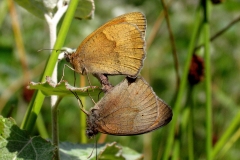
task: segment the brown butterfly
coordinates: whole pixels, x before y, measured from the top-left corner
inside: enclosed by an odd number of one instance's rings
[[[126,75],[129,77],[136,78],[140,71],[143,65],[143,61],[146,55],[145,48],[145,41],[146,19],[142,13],[138,12],[131,12],[117,17],[103,25],[88,36],[80,45],[74,53],[70,54],[69,53],[65,54],[66,59],[70,62],[73,67],[74,71],[75,71],[81,74],[85,74],[90,73],[94,74],[117,75]]]
[[[134,80],[130,78],[126,78],[125,80],[107,92],[101,100],[87,113],[87,128],[86,133],[89,138],[94,136],[99,132],[112,135],[118,135],[122,136],[129,135],[137,135],[149,132],[154,130],[170,122],[173,114],[171,109],[165,102],[158,98],[152,89],[146,81],[142,78],[138,78]]]

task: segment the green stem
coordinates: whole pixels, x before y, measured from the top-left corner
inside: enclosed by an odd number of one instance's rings
[[[80,143],[87,143],[87,139],[85,129],[86,131],[86,114],[80,110]],[[82,87],[86,86],[86,81],[85,76],[81,75],[80,76],[80,87]],[[80,96],[83,105],[82,107],[86,106],[86,97],[81,96],[81,98]]]
[[[172,160],[179,160],[180,154],[180,144],[179,140],[175,141],[174,144],[173,155]]]
[[[197,38],[199,28],[201,21],[200,14],[200,10],[198,10],[195,18],[193,19],[196,19],[194,26],[194,28],[190,43],[188,51],[187,59],[186,60],[183,73],[182,78],[180,82],[179,92],[178,92],[177,96],[173,110],[174,116],[173,114],[173,118],[169,125],[170,125],[170,129],[169,134],[167,141],[166,148],[165,150],[163,159],[166,160],[167,160],[170,154],[173,143],[174,137],[175,127],[177,123],[178,117],[180,112],[180,108],[182,103],[183,96],[187,83],[187,78],[190,66],[192,55],[196,40],[198,37]]]
[[[204,43],[205,51],[204,55],[205,63],[205,83],[206,101],[206,158],[207,160],[211,160],[212,146],[212,112],[211,89],[211,70],[210,51],[210,36],[209,17],[209,8],[210,3],[206,0],[203,1],[204,20],[203,24],[204,36]]]
[[[237,140],[238,141],[240,137],[240,129],[239,127],[233,135],[232,135],[224,146],[220,153],[218,157],[220,159],[222,159],[223,156],[227,154],[225,153],[229,153],[230,148],[234,146],[234,142],[235,144]]]
[[[80,142],[81,144],[86,143],[87,143],[87,139],[85,129],[86,131],[86,114],[80,110]],[[83,105],[86,104],[86,97],[80,97],[83,104]]]
[[[168,14],[168,9],[166,5],[164,0],[161,0],[163,8],[164,8],[165,13],[165,17],[166,21],[169,34],[169,36],[171,44],[172,52],[173,56],[174,64],[176,75],[176,93],[179,88],[180,79],[179,72],[179,65],[177,51],[175,42],[173,34],[171,27],[171,25]]]
[[[44,123],[44,120],[42,115],[41,112],[38,116],[37,121],[36,120],[37,125],[36,125],[40,135],[42,138],[46,139],[50,138],[50,135],[49,137],[48,132]]]
[[[193,135],[193,130],[194,122],[193,124],[194,117],[193,119],[194,115],[193,108],[194,107],[193,98],[193,86],[190,86],[188,93],[188,102],[187,106],[190,107],[190,110],[188,124],[188,131],[187,129],[188,135],[188,159],[190,160],[194,160],[194,150]]]
[[[30,133],[34,127],[37,117],[41,109],[45,96],[38,90],[34,95],[28,107],[27,113],[25,115],[21,128],[28,130]],[[63,45],[65,40],[71,23],[74,16],[74,14],[78,4],[78,0],[71,0],[67,11],[61,27],[58,36],[58,38],[54,46],[54,49],[57,49],[62,48]],[[58,57],[58,53],[55,51],[53,51],[48,60],[47,65],[41,79],[41,82],[44,82],[46,76],[51,76],[55,65],[57,61]]]
[[[59,134],[58,119],[58,108],[59,104],[62,99],[62,97],[59,97],[56,102],[54,106],[53,105],[51,109],[52,117],[52,137],[53,145],[54,145],[58,148],[53,152],[55,152],[54,155],[55,155],[54,159],[59,160],[60,160],[59,147]]]
[[[216,156],[218,156],[219,151],[223,148],[229,139],[230,136],[234,133],[236,128],[239,127],[240,121],[240,110],[237,115],[235,117],[230,124],[230,125],[226,130],[221,137],[217,142],[214,147],[212,153],[212,158],[216,158]]]

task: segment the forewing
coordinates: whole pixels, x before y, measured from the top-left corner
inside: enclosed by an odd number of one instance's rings
[[[131,77],[136,77],[140,71],[143,65],[143,61],[145,58],[145,37],[146,21],[144,16],[139,12],[135,12],[126,14],[116,18],[102,26],[97,30],[87,37],[81,44],[77,50],[74,54],[76,55],[73,61],[73,66],[74,64],[77,71],[79,67],[77,64],[81,63],[86,70],[86,72],[93,73],[99,73],[108,74],[112,75],[119,74],[127,75]]]

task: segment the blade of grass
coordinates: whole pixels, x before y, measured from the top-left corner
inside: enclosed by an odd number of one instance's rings
[[[30,78],[28,69],[27,58],[25,49],[22,35],[18,19],[17,14],[17,13],[13,0],[8,0],[8,4],[9,10],[11,16],[12,22],[13,32],[15,37],[16,43],[16,47],[18,55],[19,53],[19,58],[21,65],[24,76],[24,82],[25,84],[28,83]]]
[[[168,9],[166,5],[164,0],[161,0],[163,8],[164,8],[165,15],[165,19],[167,24],[167,27],[168,31],[171,44],[171,46],[173,57],[174,64],[176,75],[176,92],[178,91],[179,87],[180,80],[179,71],[179,65],[177,51],[175,41],[171,27],[171,25],[168,14]]]
[[[36,91],[28,107],[27,113],[25,115],[21,128],[28,130],[30,132],[31,132],[33,128],[36,121],[38,115],[41,109],[42,104],[44,99],[44,95],[39,91]],[[57,40],[54,46],[55,50],[57,47],[57,49],[62,48],[63,45],[67,35],[71,22],[74,17],[74,14],[77,7],[78,1],[79,0],[71,0],[67,11],[61,27],[59,32]],[[58,53],[55,51],[53,51],[49,58],[44,72],[41,79],[41,82],[44,82],[46,76],[51,76],[55,65],[57,61],[58,57]]]
[[[204,49],[205,71],[205,80],[206,108],[206,158],[207,160],[211,160],[212,146],[212,104],[211,81],[211,68],[210,49],[210,32],[209,21],[210,13],[209,15],[210,4],[207,0],[203,0],[202,2],[203,8],[204,18],[203,23],[204,39],[204,43],[205,51]]]
[[[217,157],[219,152],[225,145],[229,139],[229,138],[233,133],[238,126],[239,128],[240,120],[240,110],[238,113],[232,121],[229,126],[218,141],[217,142],[214,147],[212,153],[212,158],[216,158]]]
[[[86,114],[80,110],[80,143],[87,143],[87,140],[85,132],[86,128]],[[86,82],[85,77],[86,76],[80,75],[80,87],[82,87],[86,86]],[[86,107],[86,97],[82,97],[82,96],[80,97],[84,108],[85,105]]]
[[[166,147],[163,158],[165,160],[167,160],[170,154],[173,143],[174,137],[175,129],[180,111],[181,103],[186,87],[187,83],[187,78],[190,66],[192,56],[194,47],[195,47],[195,44],[197,37],[198,34],[200,23],[201,25],[200,10],[198,9],[194,19],[195,19],[195,22],[193,32],[190,43],[188,51],[188,53],[184,68],[183,74],[181,79],[180,84],[179,90],[177,96],[173,110],[173,118],[169,125],[170,125],[170,129],[169,134],[167,141]]]
[[[190,86],[188,92],[188,96],[187,96],[188,98],[187,105],[190,109],[188,124],[187,136],[188,138],[188,156],[189,160],[194,160],[194,148],[193,135],[193,131],[194,121],[193,123],[194,118],[194,114],[193,109],[194,105],[193,100],[193,88],[194,90],[193,86]]]
[[[179,140],[175,141],[174,144],[173,155],[172,160],[178,160],[180,156],[180,144]]]
[[[221,136],[217,142],[214,146],[212,153],[212,158],[214,159],[219,158],[219,152],[222,150],[229,140],[229,138],[236,130],[237,127],[238,129],[240,122],[240,111],[238,111],[238,112],[234,117],[229,125],[227,129],[223,130],[225,131]],[[217,95],[215,96],[218,101],[225,106],[226,106],[229,108],[230,105],[232,109],[235,108],[240,108],[231,98],[228,94],[223,92],[217,85],[213,85],[213,95]]]
[[[45,139],[49,139],[50,137],[46,128],[45,123],[44,125],[44,120],[42,115],[41,112],[38,116],[36,123],[38,125],[36,125],[38,130],[41,137]]]
[[[228,141],[224,146],[218,157],[218,158],[222,159],[223,156],[227,153],[228,153],[230,148],[234,146],[232,145],[235,144],[238,139],[239,141],[240,135],[240,128],[234,133],[236,134],[234,134],[230,137]]]

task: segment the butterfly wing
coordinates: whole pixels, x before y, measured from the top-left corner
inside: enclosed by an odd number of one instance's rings
[[[132,12],[134,13],[129,13],[116,18],[108,22],[95,31],[86,38],[81,44],[78,48],[76,52],[72,56],[72,63],[76,71],[82,73],[83,69],[90,73],[99,73],[113,75],[119,74],[126,75],[130,77],[136,77],[142,68],[146,53],[145,50],[145,40],[146,20],[143,14],[139,12]]]
[[[103,133],[115,135],[134,135],[146,133],[158,128],[166,124],[170,121],[172,116],[172,112],[170,108],[162,101],[157,97],[150,86],[141,78],[137,78],[135,82],[131,83],[130,84],[126,78],[123,82],[116,86],[110,91],[98,102],[96,106],[99,107],[98,113],[98,117],[94,120],[98,131]]]

